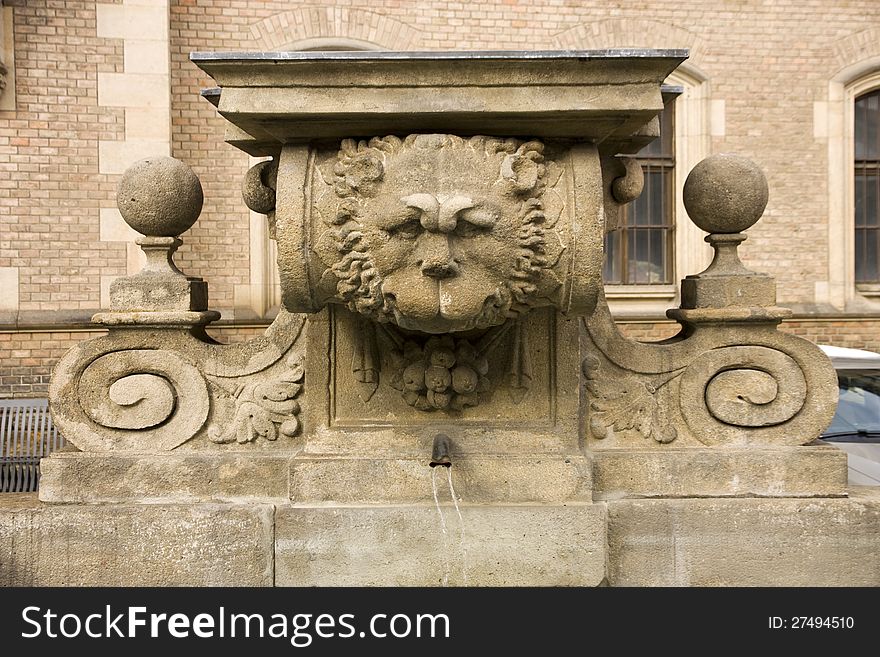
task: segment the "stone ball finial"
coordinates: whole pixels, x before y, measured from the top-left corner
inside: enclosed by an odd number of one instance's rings
[[[199,179],[188,165],[172,157],[159,156],[145,158],[134,163],[124,172],[117,189],[117,205],[126,223],[141,234],[151,237],[175,237],[186,231],[195,223],[202,209],[203,193]]]
[[[726,234],[743,232],[756,223],[762,215],[768,201],[769,192],[766,177],[757,164],[746,158],[731,154],[716,154],[704,159],[693,168],[685,182],[683,192],[684,205],[692,221],[701,229],[709,233]]]

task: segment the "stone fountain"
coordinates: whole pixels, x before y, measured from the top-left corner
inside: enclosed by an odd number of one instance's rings
[[[553,585],[729,583],[879,583],[878,569],[818,575],[796,551],[768,569],[740,563],[750,549],[766,558],[767,540],[818,545],[848,537],[848,555],[877,549],[878,503],[846,497],[846,455],[828,447],[808,446],[830,422],[837,399],[836,373],[816,345],[776,330],[789,311],[776,306],[775,280],[742,266],[737,251],[768,202],[767,182],[757,165],[734,155],[711,156],[694,169],[684,186],[685,206],[716,252],[709,268],[682,281],[681,308],[669,310],[682,332],[661,344],[634,342],[618,332],[603,295],[603,239],[642,188],[641,166],[630,157],[657,136],[662,82],[687,56],[684,50],[619,50],[578,52],[388,53],[195,53],[191,59],[220,85],[210,97],[228,121],[227,141],[262,161],[243,176],[243,202],[266,217],[277,247],[284,306],[264,336],[244,344],[218,345],[203,329],[219,315],[208,308],[206,283],[177,270],[172,257],[203,204],[200,182],[186,165],[170,158],[147,158],[126,171],[119,186],[119,208],[148,258],[144,271],[113,283],[110,310],[93,318],[109,334],[77,345],[57,364],[49,395],[55,423],[76,449],[44,460],[39,508],[31,515],[74,546],[66,566],[46,566],[35,583],[361,585]],[[107,539],[100,545],[80,528],[86,523]]]

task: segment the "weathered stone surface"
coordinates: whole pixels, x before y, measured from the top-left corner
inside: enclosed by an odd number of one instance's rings
[[[695,309],[678,313],[704,313],[708,316],[682,319],[689,330],[664,343],[642,343],[623,337],[615,326],[606,305],[600,304],[593,316],[585,319],[583,375],[586,383],[585,432],[591,449],[700,447],[707,446],[726,448],[795,446],[810,443],[828,426],[835,411],[837,398],[837,378],[829,359],[813,343],[775,330],[780,316],[770,307]]]
[[[621,175],[614,177],[610,186],[613,199],[619,204],[624,204],[632,201],[639,197],[643,190],[644,184],[644,173],[640,164],[635,158],[624,157],[619,159],[619,165],[622,170]]]
[[[773,278],[764,274],[748,273],[735,277],[727,276],[712,278],[705,277],[698,279],[690,277],[683,279],[681,285],[681,306],[686,309],[725,308],[757,306],[768,302],[772,304],[776,302],[776,286]]]
[[[437,52],[425,53],[369,52],[192,53],[191,59],[222,87],[219,112],[251,138],[238,138],[236,145],[253,155],[275,155],[278,142],[293,144],[320,138],[343,138],[352,136],[461,130],[463,134],[489,134],[552,136],[581,140],[613,142],[614,152],[636,152],[649,139],[629,144],[662,108],[660,83],[688,55],[684,50],[623,50],[566,52]],[[620,151],[622,141],[634,150]]]
[[[107,336],[75,345],[54,368],[49,393],[54,423],[70,442],[83,451],[149,453],[172,450],[188,442],[187,449],[218,449],[215,444],[257,444],[292,454],[300,447],[293,438],[300,430],[298,395],[303,391],[303,350],[295,347],[304,325],[304,318],[281,311],[267,334],[243,344],[224,345],[200,339],[200,333],[180,324],[171,313],[110,313],[103,314],[113,328]],[[123,325],[114,325],[115,319],[128,321]]]
[[[590,256],[600,263],[602,230],[596,206],[578,215],[565,191],[572,174],[567,151],[551,148],[541,142],[483,136],[463,137],[452,134],[411,134],[402,139],[392,135],[359,141],[344,139],[337,151],[316,151],[311,197],[314,210],[305,232],[311,235],[309,257],[321,259],[311,266],[321,270],[310,296],[341,304],[369,318],[408,329],[437,334],[496,326],[537,306],[555,305],[567,311],[566,282],[574,237],[593,247]],[[289,242],[286,223],[277,234],[280,242]],[[299,303],[286,295],[288,310],[300,310]],[[598,281],[593,281],[593,301]],[[290,245],[281,256],[289,257]]]
[[[588,460],[581,456],[544,455],[529,458],[496,456],[456,458],[451,468],[440,467],[429,468],[426,459],[384,458],[341,459],[335,458],[297,458],[292,461],[290,477],[290,499],[297,503],[304,504],[331,502],[342,504],[412,504],[433,502],[434,486],[439,490],[440,501],[450,502],[449,475],[460,503],[558,503],[570,501],[588,502],[592,500],[591,474]]]
[[[265,586],[273,583],[272,507],[268,505],[227,505],[209,504],[187,505],[45,505],[30,496],[30,500],[18,500],[14,505],[0,499],[0,584],[11,586]]]
[[[274,210],[276,205],[277,163],[270,161],[263,161],[250,168],[243,179],[242,190],[242,196],[245,203],[252,211],[263,214],[268,214]]]
[[[685,204],[696,225],[711,233],[707,238],[716,253],[707,270],[687,277],[681,284],[681,308],[666,312],[683,325],[682,333],[666,341],[651,344],[630,340],[620,334],[603,300],[585,321],[583,372],[586,382],[588,404],[584,410],[591,445],[597,449],[654,445],[740,447],[766,447],[805,444],[815,439],[830,422],[836,405],[837,378],[829,360],[810,342],[779,333],[775,327],[790,311],[776,306],[775,283],[771,277],[750,271],[740,261],[737,249],[746,238],[742,233],[759,219],[768,201],[767,180],[757,164],[735,155],[716,155],[696,165],[684,187]]]
[[[600,504],[497,506],[461,506],[461,521],[453,505],[443,504],[441,514],[431,506],[393,507],[278,507],[276,514],[276,584],[284,586],[348,586],[352,585],[419,586],[595,586],[603,582],[605,575],[605,508]]]
[[[69,453],[55,453],[41,462],[40,499],[45,502],[82,503],[139,501],[143,502],[252,501],[286,501],[288,494],[288,473],[291,455],[245,454],[203,454],[129,455],[125,454],[103,455],[73,452]]]
[[[609,584],[620,586],[880,586],[880,562],[876,558],[880,545],[880,493],[875,489],[863,494],[852,492],[849,498],[825,499],[752,499],[628,500],[608,503]]]
[[[647,497],[817,497],[842,496],[846,494],[847,464],[845,455],[838,450],[821,447],[796,447],[775,449],[711,449],[691,448],[672,450],[598,450],[592,455],[595,486],[594,499],[601,500]]]
[[[190,228],[196,221],[202,209],[203,195],[200,181],[187,164],[170,157],[150,157],[135,162],[125,172],[120,180],[117,192],[117,204],[124,219],[132,228],[145,235],[159,237],[176,237]]]
[[[402,430],[441,425],[451,426],[453,439],[465,433],[490,433],[494,430],[517,430],[528,443],[528,433],[556,433],[564,435],[558,442],[574,442],[576,438],[577,396],[577,370],[571,365],[577,362],[577,321],[557,317],[548,309],[537,309],[520,320],[490,329],[473,341],[451,336],[412,335],[399,349],[388,336],[388,330],[337,306],[332,313],[332,339],[323,351],[315,344],[315,361],[329,357],[333,383],[329,388],[331,417],[320,421],[349,428],[382,426]],[[473,393],[456,393],[452,377],[458,366],[456,361],[450,369],[428,365],[431,358],[443,353],[445,344],[452,343],[453,353],[469,361],[477,370],[481,384]],[[446,404],[429,395],[426,378],[430,366],[447,371],[450,385],[441,394],[450,394]],[[425,372],[419,380],[410,380],[409,366],[424,366]],[[324,373],[328,365],[313,361],[308,371]],[[432,370],[441,385],[446,381],[442,371]],[[471,346],[479,353],[465,354]],[[484,449],[492,450],[491,443]]]
[[[606,502],[592,503],[591,468],[582,448],[597,452],[597,496],[611,500],[614,583],[822,583],[837,573],[843,582],[876,582],[878,569],[854,568],[877,547],[878,500],[786,499],[620,500],[628,496],[842,495],[846,461],[831,451],[770,449],[809,442],[826,426],[834,411],[837,377],[816,346],[775,330],[785,311],[776,307],[774,282],[743,267],[736,250],[768,201],[766,181],[757,165],[737,157],[719,156],[699,164],[685,185],[686,206],[717,252],[711,266],[682,284],[681,335],[661,343],[646,345],[622,337],[602,297],[603,242],[624,204],[637,196],[644,176],[636,160],[618,156],[635,152],[657,134],[661,82],[684,54],[651,50],[583,53],[290,53],[194,57],[220,83],[219,110],[240,129],[237,146],[274,158],[245,176],[245,204],[268,215],[270,235],[277,238],[283,309],[265,335],[238,346],[213,344],[201,327],[212,319],[204,286],[176,269],[171,256],[202,207],[201,185],[186,165],[168,158],[141,161],[124,174],[119,190],[119,210],[140,238],[148,262],[140,274],[113,283],[110,312],[95,316],[111,334],[76,347],[58,363],[49,392],[57,427],[80,449],[123,456],[60,455],[46,462],[42,498],[75,504],[11,508],[0,514],[10,553],[3,562],[8,582],[79,584],[272,583],[307,585],[596,585],[606,579]],[[304,321],[290,312],[320,312],[309,331],[307,354],[295,346]],[[839,546],[844,558],[815,577],[820,563]],[[442,455],[431,453],[439,432],[450,437]],[[452,460],[452,469],[429,469],[428,460]]]
[[[709,233],[738,233],[746,230],[759,220],[768,202],[769,192],[766,177],[758,165],[744,157],[723,153],[709,156],[696,165],[685,181],[683,192],[683,200],[689,216],[697,226]]]

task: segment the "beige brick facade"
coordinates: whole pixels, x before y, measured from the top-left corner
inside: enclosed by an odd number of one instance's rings
[[[12,42],[14,103],[7,89],[0,101],[0,373],[0,396],[41,394],[52,363],[73,341],[88,336],[77,329],[105,303],[110,281],[137,268],[139,256],[113,205],[120,170],[137,158],[166,151],[190,164],[202,180],[206,199],[201,219],[186,235],[177,261],[184,271],[208,280],[211,304],[233,325],[219,333],[240,340],[261,324],[248,297],[255,277],[252,254],[263,242],[251,235],[251,220],[238,191],[249,157],[224,143],[225,122],[198,92],[214,84],[187,59],[191,51],[304,49],[325,47],[414,50],[449,49],[580,49],[618,47],[687,47],[692,55],[684,69],[698,123],[687,135],[689,153],[735,152],[756,160],[767,173],[771,192],[767,212],[741,250],[747,265],[778,277],[780,302],[811,318],[787,322],[786,329],[826,343],[880,350],[880,302],[859,296],[847,275],[846,108],[848,89],[880,70],[880,3],[875,0],[641,0],[629,2],[566,0],[491,0],[471,2],[376,0],[297,3],[279,0],[4,0],[4,49]],[[651,339],[668,335],[676,328],[658,313],[658,307],[674,303],[674,288],[667,298],[625,306],[641,322],[624,324],[627,333]],[[690,250],[689,264],[702,258],[699,236],[680,228],[679,251]]]

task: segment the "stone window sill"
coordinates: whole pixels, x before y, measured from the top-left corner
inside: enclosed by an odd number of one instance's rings
[[[666,310],[676,305],[677,289],[676,285],[606,285],[605,289],[609,307],[614,317],[618,319],[632,319],[636,318],[654,321],[666,319]]]
[[[624,299],[628,300],[641,299],[674,299],[676,295],[677,290],[675,285],[605,285],[606,297],[609,299]]]
[[[880,283],[860,283],[855,286],[857,290],[862,296],[874,299],[880,298]]]

